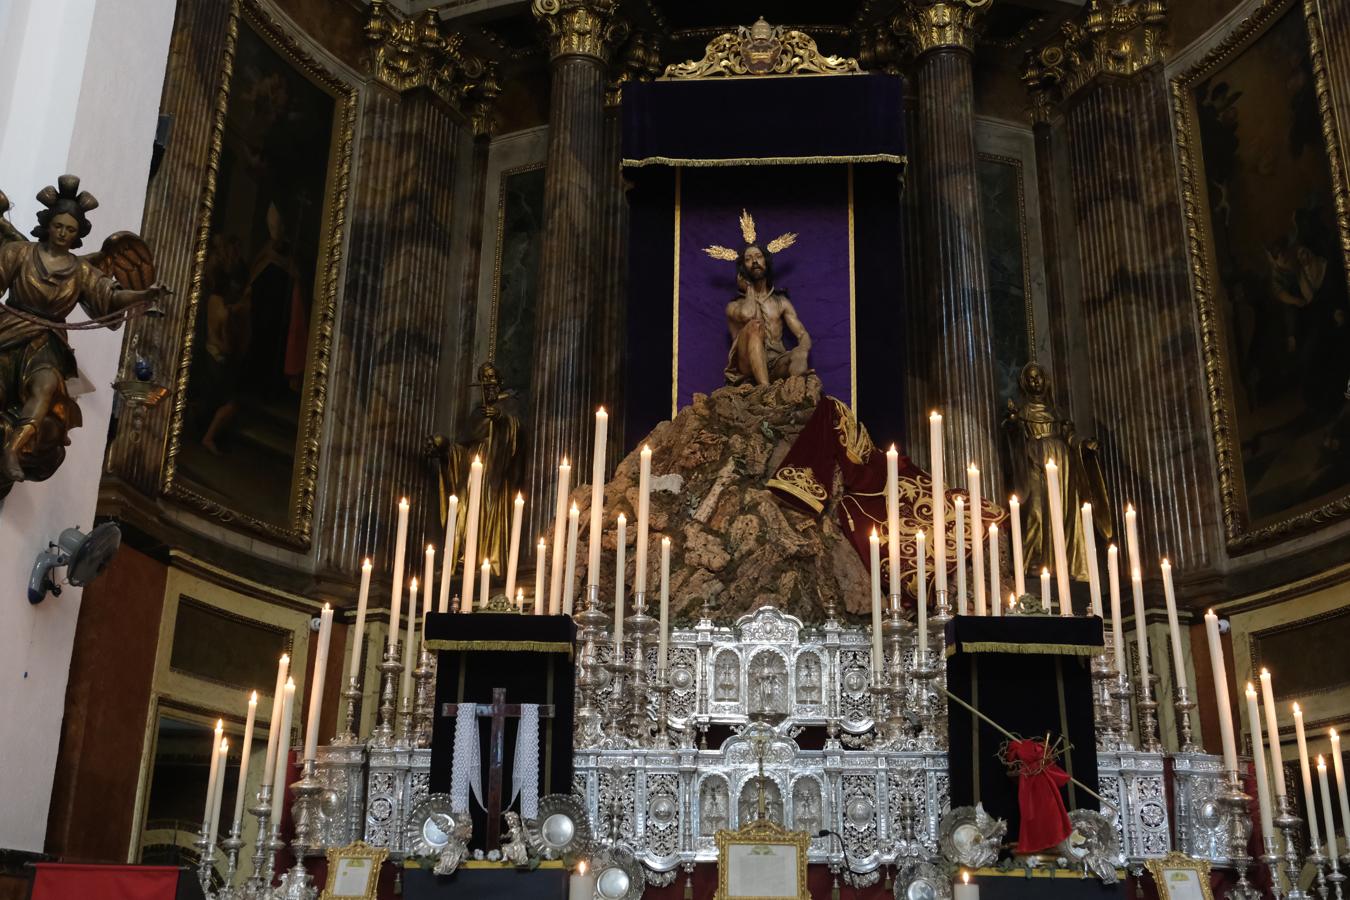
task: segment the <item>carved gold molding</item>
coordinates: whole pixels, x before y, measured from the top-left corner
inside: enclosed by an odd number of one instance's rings
[[[1042,47],[1027,53],[1021,74],[1031,96],[1033,120],[1046,121],[1056,105],[1067,99],[1100,75],[1130,76],[1164,59],[1166,33],[1166,0],[1090,0],[1082,19],[1064,22],[1057,36]]]
[[[916,2],[892,21],[892,28],[910,41],[916,56],[938,49],[959,49],[973,51],[982,16],[992,4],[992,0],[925,0],[925,2]]]
[[[1203,158],[1199,142],[1198,112],[1191,92],[1196,85],[1256,41],[1274,21],[1299,4],[1299,0],[1264,0],[1258,8],[1199,61],[1171,79],[1177,152],[1193,292],[1197,305],[1211,424],[1213,429],[1227,546],[1230,552],[1240,552],[1310,531],[1350,514],[1350,494],[1339,495],[1316,507],[1252,529],[1247,506],[1240,440],[1229,382],[1231,366],[1221,314],[1209,221]],[[1318,0],[1302,0],[1301,5],[1307,26],[1310,56],[1343,258],[1350,262],[1350,191],[1338,125],[1331,102],[1332,85],[1323,44],[1322,24]]]
[[[704,58],[666,66],[664,77],[670,79],[696,79],[720,77],[814,74],[857,74],[862,71],[856,59],[821,55],[815,40],[804,32],[771,25],[761,18],[749,27],[741,26],[736,31],[718,35],[706,45]]]
[[[390,11],[385,0],[372,0],[364,34],[372,46],[372,73],[376,79],[401,93],[425,87],[462,115],[477,135],[490,135],[494,125],[494,102],[500,91],[496,64],[463,49],[463,36],[454,32],[442,35],[436,12],[430,9],[416,19],[403,19]]]
[[[549,39],[549,52],[551,61],[568,56],[581,56],[607,63],[615,46],[628,36],[628,24],[616,15],[618,0],[533,0],[531,7],[533,14],[546,28]]]

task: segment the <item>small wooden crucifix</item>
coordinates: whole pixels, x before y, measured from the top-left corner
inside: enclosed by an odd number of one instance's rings
[[[503,771],[505,742],[505,722],[508,717],[517,718],[522,715],[522,704],[507,704],[505,700],[506,688],[493,688],[491,704],[474,704],[478,716],[491,718],[488,767],[489,772],[486,802],[487,833],[486,846],[489,850],[499,847],[502,812]],[[457,703],[443,703],[441,710],[442,716],[452,717],[457,715],[461,705]],[[555,707],[551,704],[538,705],[540,719],[552,718],[555,714]]]

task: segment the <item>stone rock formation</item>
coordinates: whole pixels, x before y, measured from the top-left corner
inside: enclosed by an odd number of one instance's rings
[[[820,518],[812,518],[777,501],[764,484],[815,409],[823,391],[818,377],[809,374],[764,386],[725,387],[707,395],[700,394],[671,421],[660,423],[644,442],[652,448],[652,483],[647,587],[649,610],[654,616],[659,595],[661,537],[671,538],[671,621],[697,619],[706,604],[714,621],[725,623],[767,604],[808,621],[822,621],[826,604],[832,602],[840,614],[866,615],[870,608],[870,575],[837,523],[832,502]],[[640,445],[619,464],[605,490],[604,570],[599,580],[602,607],[611,612],[614,594],[615,522],[620,511],[628,517],[625,583],[631,586],[634,572]],[[585,598],[590,486],[579,486],[571,496],[581,510],[577,571],[577,605]]]

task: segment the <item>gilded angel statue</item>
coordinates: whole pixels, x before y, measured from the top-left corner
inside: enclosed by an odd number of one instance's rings
[[[81,190],[79,177],[62,175],[55,186],[46,186],[36,197],[44,208],[37,214],[38,225],[31,232],[38,241],[30,242],[10,223],[0,218],[0,295],[8,294],[0,308],[0,476],[0,498],[7,494],[15,482],[50,478],[64,460],[69,430],[81,425],[80,409],[65,387],[67,380],[77,377],[76,361],[66,336],[66,331],[118,326],[137,315],[163,315],[157,303],[171,291],[155,280],[155,267],[149,249],[138,235],[121,231],[108,236],[98,253],[81,256],[72,253],[92,230],[88,215],[99,204],[92,194]],[[84,309],[90,320],[67,324],[66,318],[77,305]],[[0,192],[0,216],[11,208],[8,199]]]

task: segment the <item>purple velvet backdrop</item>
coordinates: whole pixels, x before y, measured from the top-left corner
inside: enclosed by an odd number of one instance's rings
[[[710,392],[724,384],[723,372],[731,342],[725,319],[725,306],[737,295],[735,264],[706,256],[702,249],[714,243],[739,250],[742,244],[738,215],[744,207],[755,219],[760,247],[784,232],[797,232],[797,243],[773,256],[773,279],[777,288],[787,292],[813,342],[808,363],[821,377],[826,393],[852,403],[849,270],[850,244],[847,170],[844,165],[770,166],[751,168],[685,168],[682,173],[680,195],[679,274],[675,299],[678,311],[677,405],[686,406],[695,392]]]

